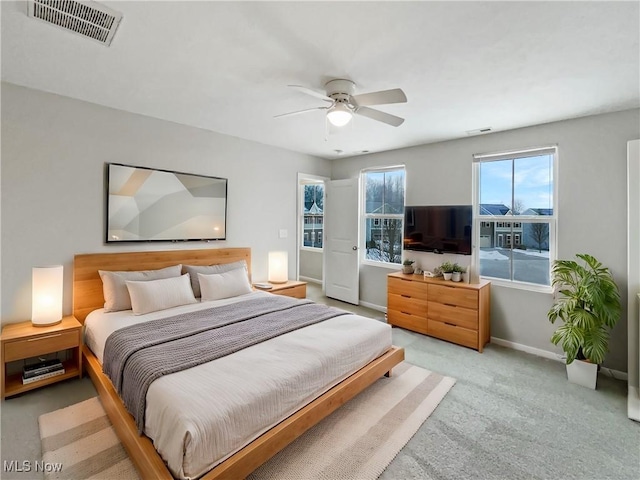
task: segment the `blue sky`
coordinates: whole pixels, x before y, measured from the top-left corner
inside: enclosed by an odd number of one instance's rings
[[[514,165],[511,160],[484,162],[480,164],[480,190],[481,194],[480,203],[503,204],[512,207],[512,176],[514,180],[514,199],[523,206],[523,210],[530,208],[553,208],[553,168],[551,154],[533,157],[517,158]]]

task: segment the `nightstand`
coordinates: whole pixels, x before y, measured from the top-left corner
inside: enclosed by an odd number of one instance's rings
[[[307,282],[290,280],[285,283],[277,283],[269,284],[273,287],[270,289],[263,289],[256,287],[261,290],[274,294],[279,295],[283,295],[295,298],[306,298],[306,288]]]
[[[82,376],[82,325],[72,316],[66,316],[58,324],[45,327],[34,327],[30,321],[5,325],[2,330],[1,341],[2,358],[0,364],[1,394],[2,399],[63,380]],[[9,362],[17,361],[61,351],[72,349],[72,358],[63,362],[65,373],[54,377],[44,379],[28,384],[22,384],[22,373],[8,374],[6,367]]]

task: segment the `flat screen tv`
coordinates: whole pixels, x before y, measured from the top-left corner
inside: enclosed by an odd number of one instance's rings
[[[471,255],[472,223],[472,205],[456,205],[454,206],[405,206],[404,232],[403,249],[408,250],[421,251],[439,253],[450,253]]]
[[[109,163],[106,168],[106,242],[177,241],[216,240],[226,240],[226,230],[227,179],[223,178]]]

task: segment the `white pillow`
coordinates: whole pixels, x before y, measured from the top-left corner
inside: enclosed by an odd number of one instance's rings
[[[182,265],[176,265],[157,270],[137,271],[105,271],[99,270],[99,274],[103,283],[103,293],[105,301],[104,308],[106,312],[112,312],[131,309],[131,299],[126,285],[126,281],[140,281],[161,279],[173,277],[179,277],[181,274]]]
[[[245,269],[235,269],[224,273],[207,275],[198,273],[201,292],[202,302],[207,301],[223,299],[250,293],[252,292],[252,288],[249,282],[247,273]]]
[[[164,279],[145,281],[127,281],[126,285],[130,295],[133,313],[139,315],[182,305],[191,304],[197,302],[193,294],[188,273],[179,277],[175,277]]]
[[[243,269],[248,272],[247,264],[245,260],[238,261],[224,264],[220,264],[204,266],[199,266],[183,265],[183,272],[189,273],[191,276],[191,284],[196,298],[202,297],[198,277],[198,273],[207,274],[218,274],[227,272],[236,269]]]

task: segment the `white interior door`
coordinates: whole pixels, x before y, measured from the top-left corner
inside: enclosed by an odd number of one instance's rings
[[[359,224],[358,219],[359,201],[358,183],[357,179],[331,181],[326,183],[325,216],[325,264],[324,268],[325,276],[325,296],[357,305],[359,301],[359,263],[358,240]]]

